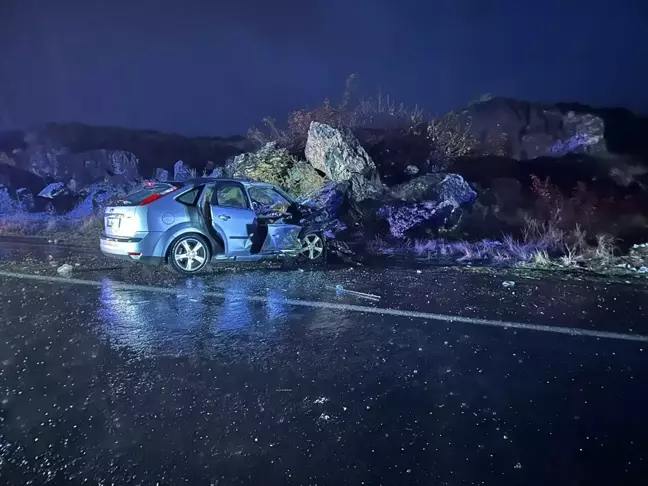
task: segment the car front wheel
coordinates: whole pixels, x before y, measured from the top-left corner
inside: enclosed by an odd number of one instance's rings
[[[311,263],[318,263],[324,260],[325,254],[325,244],[322,236],[316,233],[306,235],[302,240],[302,249],[299,254],[300,260]]]
[[[186,235],[175,241],[171,248],[169,255],[169,263],[175,272],[185,275],[192,275],[199,272],[209,263],[210,257],[210,251],[207,241],[202,236],[196,235]]]

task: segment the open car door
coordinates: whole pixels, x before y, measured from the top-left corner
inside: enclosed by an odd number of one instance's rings
[[[297,253],[302,249],[302,244],[299,238],[299,234],[301,230],[301,226],[280,223],[268,224],[268,234],[266,238],[262,249],[262,253]]]
[[[229,257],[244,256],[249,256],[252,245],[252,236],[256,223],[256,214],[252,209],[245,190],[242,184],[232,181],[215,182],[210,204],[211,222],[213,228],[221,237],[225,244],[225,255]]]

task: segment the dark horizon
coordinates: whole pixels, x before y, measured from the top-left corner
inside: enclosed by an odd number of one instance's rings
[[[488,5],[469,0],[454,3],[405,1],[395,5],[387,0],[359,0],[349,5],[339,0],[304,2],[285,0],[271,7],[258,0],[247,0],[218,6],[201,2],[141,1],[134,5],[118,2],[96,2],[92,5],[76,0],[64,0],[53,5],[31,0],[4,0],[0,9],[0,129],[24,128],[50,122],[76,122],[91,125],[145,129],[195,136],[245,135],[247,129],[269,115],[282,123],[290,111],[319,105],[325,97],[340,98],[347,75],[357,73],[358,96],[374,96],[380,89],[408,105],[418,105],[433,115],[463,106],[485,93],[543,103],[576,102],[598,107],[623,107],[638,113],[648,113],[648,4],[631,0],[610,2],[578,0],[567,6],[556,0],[525,6],[509,0],[499,0]]]

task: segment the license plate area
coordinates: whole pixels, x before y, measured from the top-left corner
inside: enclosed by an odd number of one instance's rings
[[[121,215],[110,215],[112,216],[107,216],[105,220],[106,226],[106,228],[112,228],[114,229],[119,228],[121,221]]]

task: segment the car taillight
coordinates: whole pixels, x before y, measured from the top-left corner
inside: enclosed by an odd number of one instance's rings
[[[178,189],[179,188],[174,186],[160,193],[153,194],[149,196],[143,200],[139,203],[139,206],[144,206],[149,204],[174,191]]]

